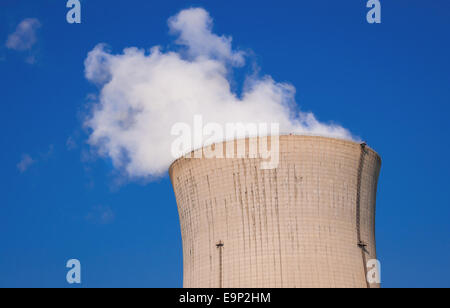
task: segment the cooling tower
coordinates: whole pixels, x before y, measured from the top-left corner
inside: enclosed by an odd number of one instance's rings
[[[214,287],[234,288],[285,287],[379,287],[366,281],[367,261],[376,258],[375,231],[375,211],[377,184],[381,163],[379,155],[364,144],[343,140],[321,137],[288,135],[279,137],[279,164],[276,169],[261,170],[261,158],[251,158],[247,155],[240,158],[193,159],[183,157],[174,162],[169,170],[178,206],[183,245],[184,287],[203,288]],[[246,139],[247,146],[252,139]]]

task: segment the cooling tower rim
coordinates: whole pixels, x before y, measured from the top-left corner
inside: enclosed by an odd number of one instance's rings
[[[324,136],[317,135],[297,134],[280,134],[279,137],[292,137],[304,139],[311,139],[337,141],[353,145],[358,146],[364,145],[364,148],[370,152],[372,152],[381,164],[381,157],[375,150],[370,147],[363,141],[356,141],[340,138]],[[179,161],[186,159],[184,156],[178,158],[172,162],[169,168],[169,174],[175,165]],[[228,141],[246,140],[252,138],[253,137],[248,137],[244,138],[239,138],[232,140],[224,141],[220,143],[230,142]],[[197,149],[190,152],[191,154],[198,150]],[[218,144],[217,142],[213,144]],[[207,147],[202,147],[205,148]]]

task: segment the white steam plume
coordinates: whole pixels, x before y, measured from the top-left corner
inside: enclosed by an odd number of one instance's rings
[[[89,52],[85,65],[85,74],[87,79],[101,87],[99,99],[90,118],[86,120],[86,125],[91,131],[89,143],[99,150],[100,154],[110,157],[115,167],[124,170],[131,177],[157,177],[163,175],[174,159],[171,154],[171,145],[175,137],[171,136],[171,128],[176,122],[192,123],[195,114],[202,115],[205,123],[212,122],[221,124],[238,122],[247,123],[279,123],[282,133],[289,133],[321,135],[352,140],[351,132],[339,126],[323,124],[316,120],[313,114],[295,111],[295,88],[289,84],[275,82],[270,76],[248,78],[241,96],[232,92],[228,78],[231,67],[244,65],[245,57],[244,52],[232,50],[231,38],[212,34],[212,20],[207,11],[200,8],[193,8],[182,11],[169,19],[169,27],[172,33],[178,36],[176,43],[183,46],[180,52],[162,52],[159,47],[153,47],[149,52],[136,48],[127,48],[120,54],[111,54],[102,43]]]

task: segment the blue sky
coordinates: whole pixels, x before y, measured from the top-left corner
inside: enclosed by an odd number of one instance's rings
[[[233,46],[252,52],[250,63],[257,63],[262,74],[269,74],[277,81],[290,83],[297,89],[296,100],[301,109],[314,112],[320,121],[337,123],[364,139],[382,156],[383,164],[378,189],[377,212],[377,246],[384,287],[418,287],[449,286],[450,266],[450,213],[448,141],[450,105],[450,3],[444,0],[426,1],[411,0],[382,1],[382,24],[367,24],[365,1],[229,1],[104,1],[82,1],[82,24],[67,24],[65,1],[22,1],[0,0],[0,145],[1,176],[0,181],[0,286],[67,287],[65,262],[73,257],[79,259],[83,265],[82,287],[180,287],[182,283],[182,251],[176,204],[169,178],[165,176],[153,182],[125,180],[108,159],[95,158],[86,142],[88,137],[82,121],[89,112],[89,95],[99,89],[85,79],[83,63],[89,53],[99,42],[107,43],[114,54],[126,47],[148,48],[157,45],[173,49],[173,36],[168,35],[167,18],[191,6],[205,8],[214,19],[214,32],[233,36]],[[27,17],[37,20],[35,40],[31,47],[12,48],[7,39]],[[249,69],[244,67],[235,74],[236,85],[241,83]]]

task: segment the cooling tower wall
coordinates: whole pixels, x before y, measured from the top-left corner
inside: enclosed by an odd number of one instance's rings
[[[366,262],[370,259],[376,259],[375,234],[375,210],[377,183],[381,162],[379,156],[369,148],[354,142],[321,137],[301,136],[280,136],[280,164],[276,170],[260,170],[260,159],[239,158],[233,159],[179,159],[169,168],[178,206],[183,244],[184,287],[369,287],[377,287],[366,282]]]

